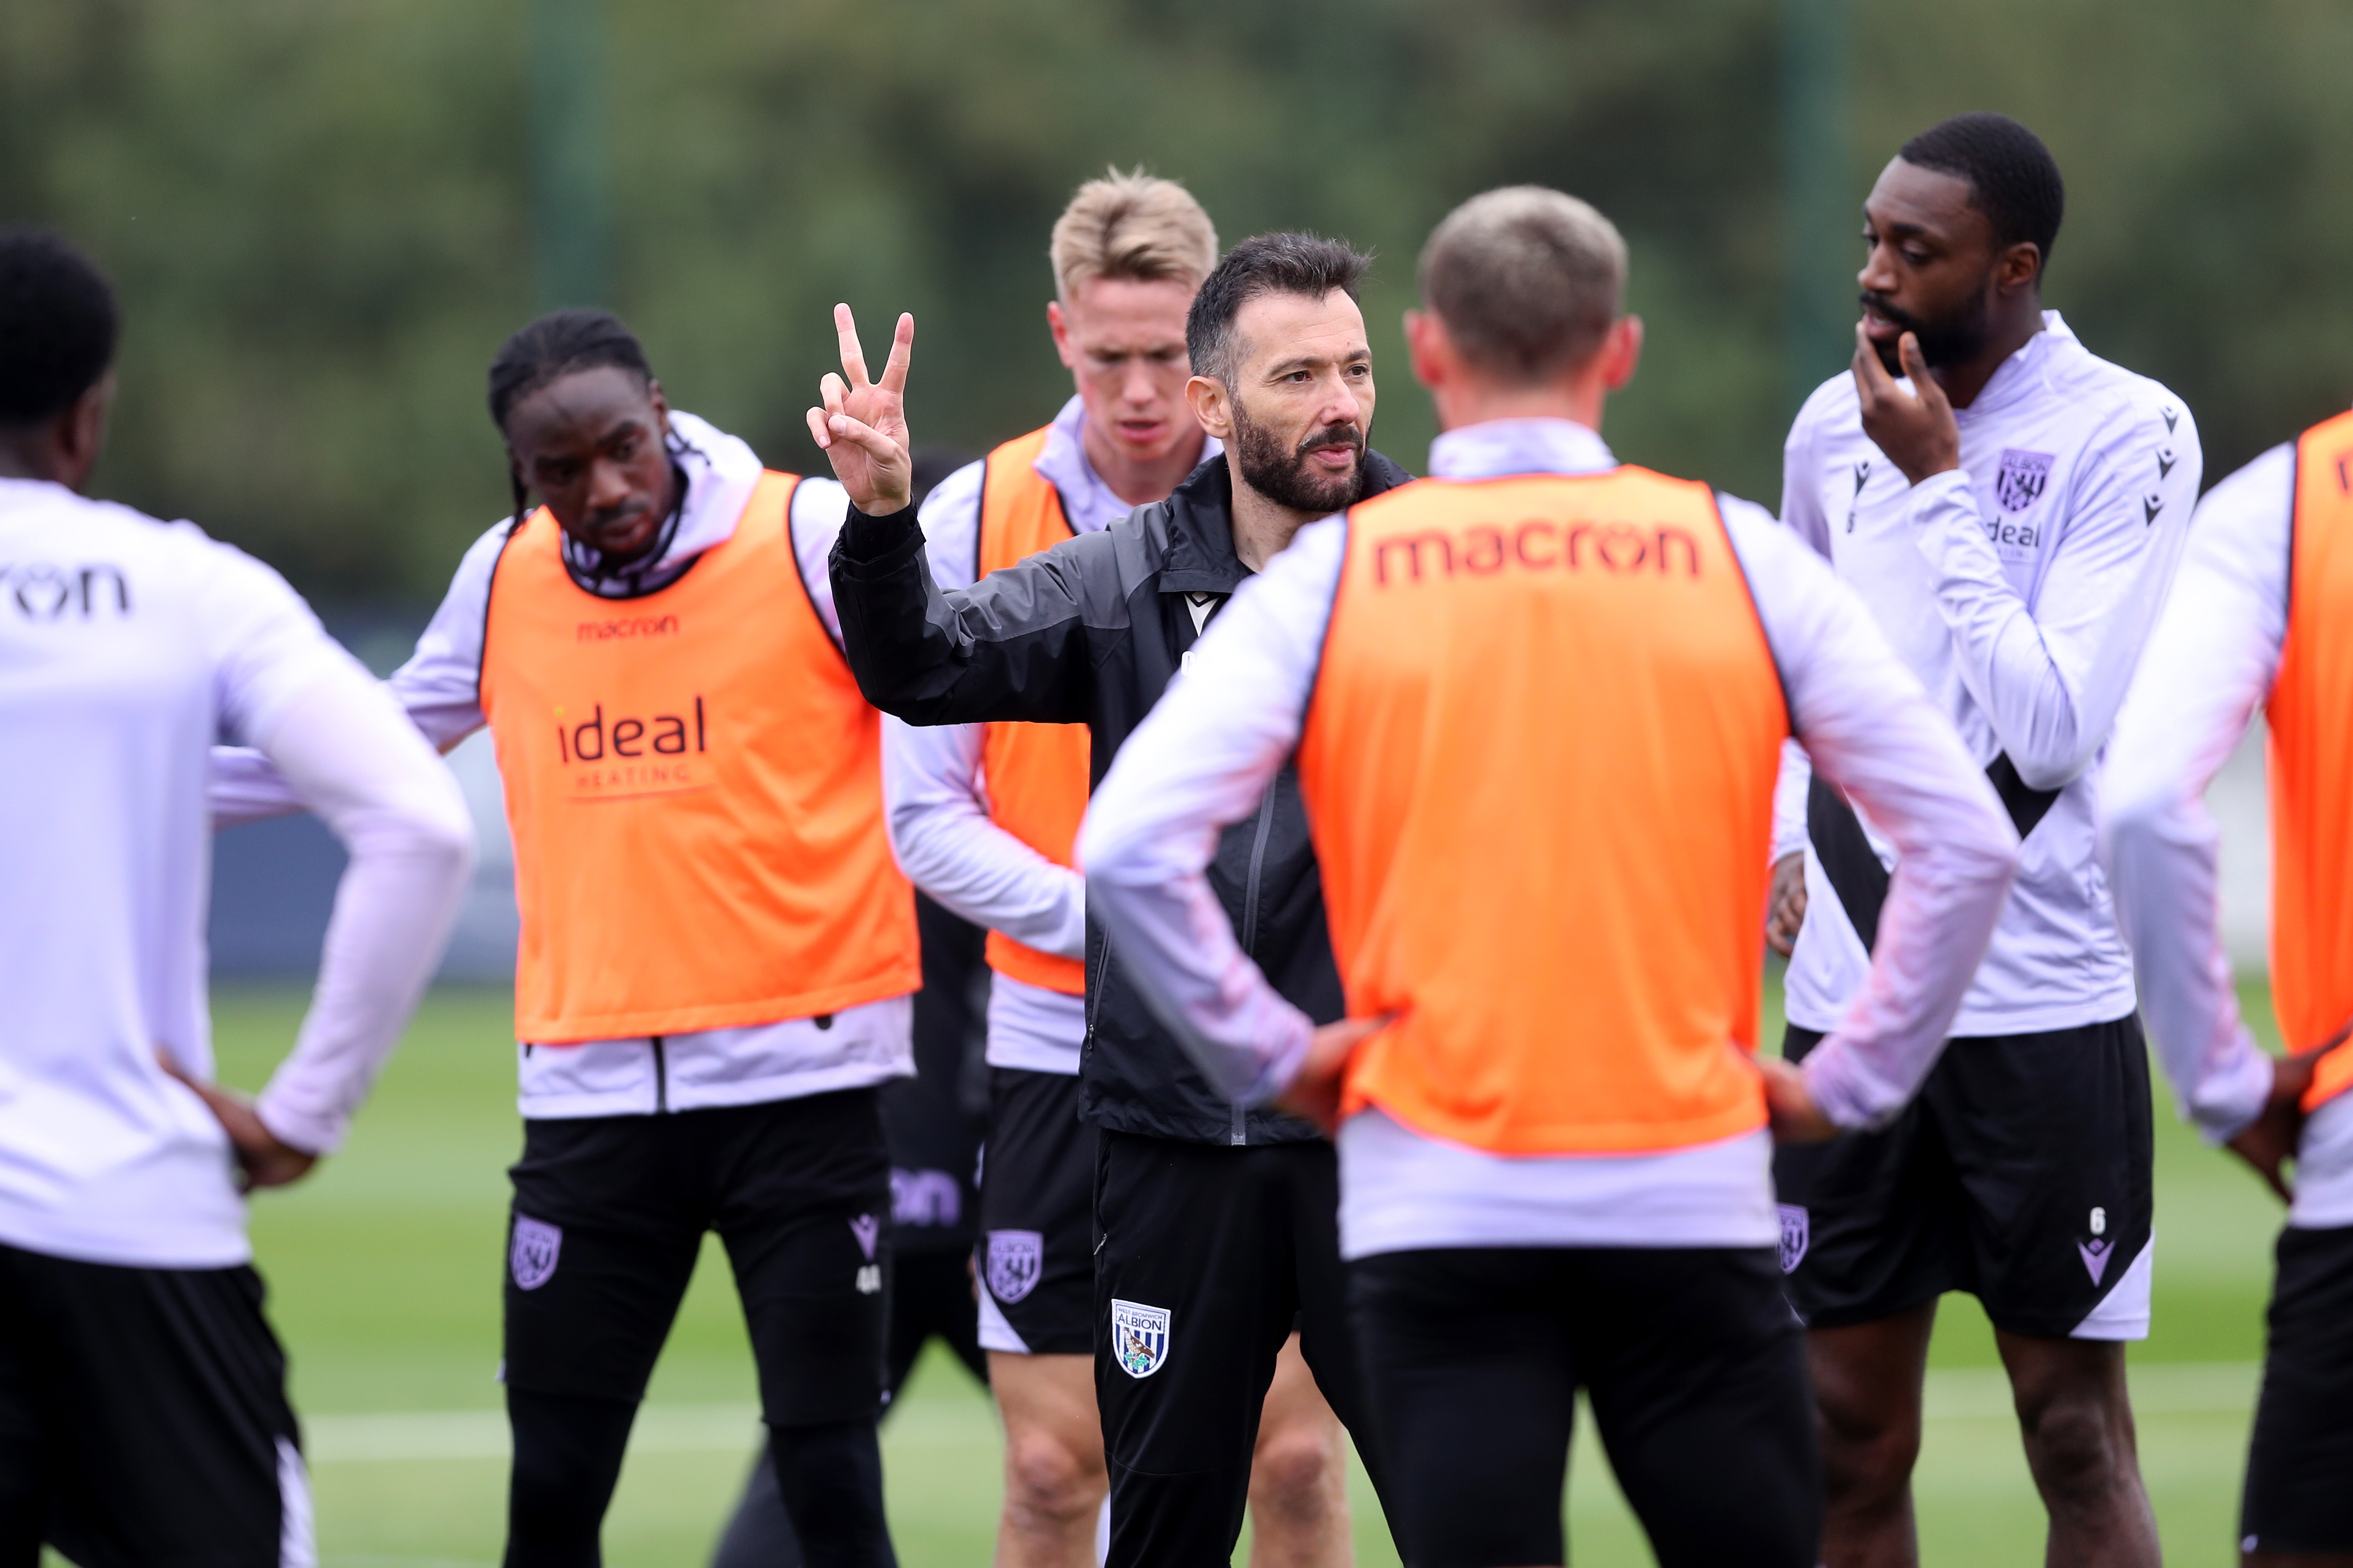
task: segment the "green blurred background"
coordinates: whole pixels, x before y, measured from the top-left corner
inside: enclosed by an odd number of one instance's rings
[[[130,321],[117,432],[100,489],[248,545],[327,601],[437,599],[460,550],[508,504],[482,375],[501,339],[546,302],[611,304],[640,331],[674,401],[748,438],[777,467],[815,465],[798,417],[830,356],[828,306],[847,298],[871,323],[909,308],[921,322],[911,410],[919,439],[974,450],[1042,422],[1069,388],[1043,331],[1046,231],[1075,183],[1115,162],[1186,180],[1230,240],[1266,227],[1312,226],[1379,252],[1366,302],[1387,388],[1376,443],[1419,468],[1430,427],[1396,329],[1421,237],[1452,203],[1499,182],[1540,180],[1589,197],[1627,230],[1651,346],[1645,371],[1610,415],[1623,453],[1774,503],[1790,390],[1837,371],[1849,353],[1858,201],[1904,138],[1948,113],[1984,107],[2017,114],[2050,141],[2071,187],[2048,293],[2095,350],[2169,383],[2198,412],[2214,478],[2353,396],[2353,7],[2337,0],[11,0],[0,9],[0,218],[55,222],[89,247],[119,281]]]

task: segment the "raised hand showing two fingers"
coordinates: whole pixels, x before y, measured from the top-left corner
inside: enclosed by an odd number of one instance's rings
[[[913,322],[911,313],[899,316],[892,347],[880,382],[871,381],[851,311],[848,304],[838,304],[833,310],[841,355],[841,374],[826,374],[819,385],[823,407],[810,407],[806,415],[812,439],[824,451],[856,509],[870,516],[883,516],[904,509],[913,494],[911,445],[904,412],[904,390],[911,363]]]

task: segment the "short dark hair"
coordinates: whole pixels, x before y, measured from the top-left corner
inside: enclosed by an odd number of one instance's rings
[[[58,233],[38,227],[0,228],[0,426],[26,426],[44,421],[69,408],[103,378],[112,363],[119,331],[119,317],[112,289],[89,257]]]
[[[1240,309],[1254,299],[1271,294],[1293,294],[1320,301],[1336,289],[1355,298],[1373,258],[1340,241],[1304,232],[1282,232],[1255,236],[1238,244],[1214,267],[1196,295],[1187,316],[1187,343],[1193,374],[1232,384],[1231,329]]]
[[[1522,386],[1539,384],[1589,362],[1620,316],[1628,262],[1626,244],[1613,224],[1585,202],[1550,188],[1525,185],[1492,190],[1462,203],[1436,227],[1420,255],[1421,301],[1440,319],[1464,361],[1485,374]]]
[[[2035,244],[2046,267],[2063,217],[2064,192],[2061,172],[2045,144],[2029,128],[2003,114],[1981,111],[1955,116],[1918,134],[1904,145],[1899,155],[1905,162],[1968,181],[1972,192],[1972,204],[1989,219],[1997,244],[2004,247],[2023,242]]]
[[[639,341],[616,316],[599,310],[569,309],[542,316],[513,333],[499,352],[489,371],[489,410],[502,433],[513,406],[530,395],[569,374],[595,368],[614,367],[631,373],[649,385],[654,378]]]

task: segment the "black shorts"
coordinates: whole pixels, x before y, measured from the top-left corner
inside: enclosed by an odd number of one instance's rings
[[[1321,1140],[1241,1147],[1179,1142],[1105,1131],[1097,1133],[1095,1380],[1111,1485],[1111,1568],[1227,1562],[1242,1521],[1260,1417],[1278,1353],[1294,1329],[1321,1392],[1356,1440],[1377,1489],[1387,1485],[1381,1458],[1364,1432],[1355,1342],[1345,1324],[1345,1285],[1337,1248],[1337,1165],[1333,1145]]]
[[[2242,1550],[2285,1553],[2353,1552],[2353,1226],[2320,1229],[2287,1228],[2278,1239],[2276,1284],[2268,1314],[2268,1343],[2248,1463],[2241,1521]]]
[[[987,1350],[1036,1354],[1091,1354],[1093,1347],[1092,1188],[1096,1130],[1080,1121],[1077,1075],[994,1068],[989,1070],[990,1121],[982,1163],[980,1227],[974,1260],[982,1286],[979,1340]]]
[[[515,1188],[505,1289],[504,1380],[513,1387],[546,1394],[632,1401],[639,1400],[693,1270],[706,1230],[723,1238],[737,1282],[758,1367],[764,1421],[795,1426],[873,1416],[883,1403],[886,1299],[891,1268],[889,1165],[873,1089],[868,1088],[754,1105],[651,1115],[526,1121],[524,1157],[509,1172]]]
[[[45,1538],[83,1568],[199,1563],[222,1568],[277,1568],[281,1561],[310,1561],[312,1514],[297,1427],[284,1391],[285,1357],[263,1314],[264,1286],[251,1267],[189,1270],[119,1267],[68,1260],[0,1246],[0,1563],[32,1564]]]
[[[2111,1340],[2145,1339],[2148,1330],[2152,1183],[2152,1118],[2147,1047],[2135,1016],[2112,1022],[2040,1034],[1951,1039],[1916,1099],[1885,1131],[1848,1134],[1823,1145],[1781,1147],[1775,1161],[1789,1299],[1810,1327],[1831,1328],[1879,1320],[1958,1289],[1977,1295],[1996,1328],[2021,1335]],[[1822,1036],[1791,1026],[1783,1047],[1788,1060],[1799,1061]]]
[[[1803,1338],[1783,1299],[1769,1249],[1535,1248],[1435,1249],[1376,1255],[1350,1264],[1350,1296],[1374,1427],[1393,1478],[1389,1519],[1403,1559],[1418,1568],[1489,1568],[1569,1562],[1561,1524],[1577,1391],[1587,1390],[1609,1461],[1663,1568],[1737,1563],[1763,1568],[1814,1568],[1820,1547],[1822,1484]]]

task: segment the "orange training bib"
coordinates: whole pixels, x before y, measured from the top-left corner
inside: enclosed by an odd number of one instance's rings
[[[1734,1053],[1755,1048],[1772,799],[1788,716],[1776,667],[1709,489],[1629,467],[1593,476],[1532,476],[1479,482],[1415,481],[1350,511],[1345,563],[1298,756],[1351,1016],[1398,1016],[1353,1058],[1343,1112],[1374,1105],[1419,1131],[1503,1154],[1620,1153],[1676,1149],[1753,1131],[1766,1121],[1758,1078]]]
[[[2274,849],[2272,977],[2274,1005],[2284,1041],[2291,1052],[2313,1047],[2353,1023],[2353,637],[2347,634],[2353,622],[2353,412],[2312,427],[2297,442],[2287,626],[2277,676],[2268,702],[2270,787]],[[2353,1047],[2339,1047],[2323,1058],[2304,1104],[2308,1110],[2353,1086]]]
[[[1091,733],[1083,724],[997,723],[987,724],[983,763],[991,818],[997,825],[1060,866],[1072,866],[1074,840],[1090,795]],[[1000,446],[988,455],[982,489],[976,570],[983,576],[1073,536],[1056,489],[1033,466],[1049,436],[1050,426]],[[1075,997],[1084,994],[1084,970],[1081,962],[1039,951],[993,929],[987,938],[987,961],[998,973]]]
[[[575,585],[560,561],[560,527],[543,508],[513,532],[494,571],[486,623],[480,699],[495,740],[512,835],[522,928],[516,981],[517,1037],[551,1044],[754,1026],[825,1014],[916,990],[921,979],[911,893],[887,846],[880,790],[879,716],[865,703],[799,578],[787,523],[795,478],[770,472],[760,480],[733,535],[666,588],[637,599],[604,600]]]

